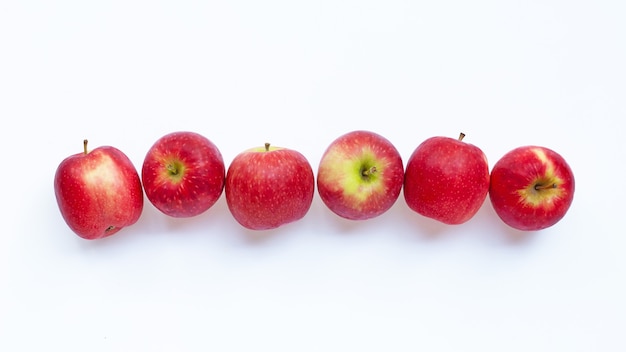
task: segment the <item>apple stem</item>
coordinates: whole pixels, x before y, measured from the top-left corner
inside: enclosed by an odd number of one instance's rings
[[[466,135],[462,132],[461,132],[458,139],[460,141],[462,141]]]
[[[270,143],[266,142],[264,146],[265,146],[265,151],[269,151],[270,145]]]
[[[88,150],[87,146],[88,144],[88,140],[86,139],[84,139],[83,144],[84,149],[84,153],[85,155],[88,154]]]
[[[167,169],[171,175],[176,175],[178,174],[178,170],[175,166],[170,163],[170,164],[167,165]]]
[[[540,185],[540,184],[535,185],[534,189],[538,191],[541,190],[552,189],[557,188],[557,187],[556,183],[553,183],[551,184]]]
[[[374,166],[373,166],[370,168],[362,171],[362,175],[364,176],[368,176],[377,172],[377,168]]]

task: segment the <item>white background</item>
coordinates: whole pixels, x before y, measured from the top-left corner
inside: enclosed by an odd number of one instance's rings
[[[622,1],[171,1],[63,1],[6,1],[0,4],[0,110],[3,158],[3,228],[0,232],[0,351],[10,351],[626,351],[626,268],[625,193],[626,4]],[[567,159],[575,173],[577,186],[574,202],[565,218],[553,227],[533,234],[513,231],[498,220],[488,200],[474,218],[461,226],[443,226],[409,211],[401,195],[394,207],[378,218],[364,222],[341,220],[326,209],[317,195],[306,218],[277,230],[259,233],[245,230],[230,216],[223,197],[207,212],[193,219],[169,219],[147,202],[138,223],[107,239],[85,242],[70,231],[59,214],[52,186],[54,171],[63,158],[82,150],[82,139],[89,138],[91,148],[110,144],[124,151],[139,169],[148,148],[163,134],[183,129],[202,133],[219,147],[227,165],[238,152],[267,142],[301,151],[316,169],[324,149],[337,136],[355,129],[375,130],[393,142],[406,160],[417,145],[430,136],[467,134],[466,141],[482,148],[492,165],[508,150],[529,143],[553,148]]]

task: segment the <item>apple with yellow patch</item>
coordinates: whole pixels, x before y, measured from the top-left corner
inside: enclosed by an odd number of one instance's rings
[[[555,224],[565,216],[573,200],[575,185],[574,175],[566,160],[558,153],[550,149],[539,146],[523,146],[512,150],[503,156],[494,166],[491,173],[489,194],[492,205],[498,216],[508,225],[516,229],[526,231],[534,231],[544,229]]]
[[[402,187],[404,176],[403,162],[398,151],[390,141],[382,136],[373,132],[360,130],[347,133],[339,137],[330,144],[323,155],[319,165],[317,177],[317,188],[321,199],[330,210],[341,217],[353,220],[365,220],[381,215],[391,207],[399,196]]]

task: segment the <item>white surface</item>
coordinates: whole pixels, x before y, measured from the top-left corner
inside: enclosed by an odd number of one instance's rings
[[[133,1],[16,1],[0,4],[0,114],[2,121],[4,227],[0,237],[0,351],[252,351],[624,351],[626,319],[626,236],[624,232],[626,152],[623,137],[626,114],[626,4],[621,1],[542,1],[520,2],[476,1],[305,1],[271,1],[173,2]],[[305,219],[266,234],[245,231],[230,217],[223,196],[211,210],[194,219],[174,220],[161,215],[147,202],[140,222],[110,238],[92,242],[79,239],[65,225],[55,203],[52,184],[55,168],[64,157],[81,151],[83,138],[89,138],[91,147],[113,145],[124,151],[139,168],[150,145],[163,134],[181,129],[199,132],[218,145],[227,163],[241,150],[267,142],[301,151],[315,168],[326,146],[340,134],[356,129],[370,129],[391,139],[405,160],[422,140],[435,135],[455,136],[462,131],[487,154],[491,165],[508,150],[524,144],[544,145],[562,154],[570,163],[578,182],[574,203],[566,217],[552,228],[527,235],[509,229],[498,220],[488,201],[472,221],[456,227],[440,225],[409,211],[402,196],[389,212],[369,222],[346,222],[329,213],[317,196]]]

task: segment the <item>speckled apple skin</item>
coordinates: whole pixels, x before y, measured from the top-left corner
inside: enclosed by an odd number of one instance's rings
[[[497,161],[492,170],[489,195],[491,203],[495,211],[502,221],[513,228],[524,231],[537,231],[553,226],[563,218],[572,204],[575,190],[575,180],[571,167],[561,155],[551,149],[539,146],[521,146],[508,152]],[[535,190],[534,185],[554,185],[539,191]]]
[[[407,204],[411,209],[420,214],[446,224],[455,225],[464,223],[471,219],[478,211],[487,197],[489,186],[489,171],[487,159],[482,150],[476,146],[455,138],[436,136],[423,141],[414,151],[407,162],[404,186],[404,196]]]
[[[80,153],[70,156],[62,161],[55,172],[54,187],[57,203],[63,218],[69,227],[79,236],[86,239],[97,239],[110,236],[137,222],[143,210],[143,191],[139,176],[134,166],[127,156],[118,149],[110,146],[101,146],[87,153]]]
[[[299,152],[285,148],[272,147],[269,151],[263,151],[256,148],[243,152],[236,156],[229,166],[226,177],[225,194],[228,207],[235,220],[244,227],[253,230],[266,230],[273,229],[298,220],[304,217],[310,208],[314,193],[314,176],[313,171],[307,159]]]
[[[222,194],[225,182],[225,167],[222,155],[216,145],[207,138],[197,133],[185,131],[180,131],[167,134],[158,139],[148,151],[142,166],[142,180],[147,198],[158,210],[169,216],[179,218],[193,217],[205,212],[213,206]],[[175,177],[170,176],[167,167],[169,163],[179,164],[180,174]]]
[[[352,220],[365,220],[380,216],[391,208],[401,193],[404,176],[403,162],[399,152],[389,140],[380,135],[370,131],[358,130],[346,133],[337,138],[331,143],[322,156],[318,169],[317,180],[317,189],[323,203],[334,213],[341,217]],[[373,167],[376,171],[364,177],[363,172]]]

